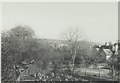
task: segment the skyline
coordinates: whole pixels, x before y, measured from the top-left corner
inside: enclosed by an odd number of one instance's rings
[[[73,3],[67,2],[43,2],[36,3],[34,2],[29,3],[27,2],[21,2],[17,3],[13,2],[15,3],[2,3],[2,27],[5,27],[1,29],[4,30],[8,30],[18,25],[27,25],[31,27],[35,32],[38,37],[41,38],[57,39],[61,39],[61,33],[65,31],[68,28],[75,27],[79,27],[79,28],[88,40],[95,42],[97,42],[102,43],[111,41],[114,42],[118,40],[118,8],[117,3],[113,2],[100,2],[102,3],[96,2],[78,2],[80,3],[72,2]]]

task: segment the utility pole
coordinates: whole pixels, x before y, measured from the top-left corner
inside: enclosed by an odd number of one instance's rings
[[[120,83],[120,66],[119,68],[120,62],[120,56],[118,54],[118,80]]]

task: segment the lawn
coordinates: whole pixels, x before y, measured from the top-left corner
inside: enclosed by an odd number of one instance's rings
[[[86,78],[88,80],[111,80],[111,79],[108,74],[109,72],[109,70],[105,69],[99,69],[85,68],[79,68],[75,70],[75,73],[82,77],[82,78]]]
[[[80,74],[84,75],[86,71],[86,75],[96,75],[96,76],[100,74],[102,76],[108,77],[109,70],[105,69],[98,69],[86,68],[80,68],[76,70],[79,71]]]

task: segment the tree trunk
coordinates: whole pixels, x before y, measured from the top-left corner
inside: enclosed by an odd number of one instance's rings
[[[73,70],[75,68],[75,64],[76,52],[76,46],[75,49],[73,56]]]
[[[46,69],[46,63],[43,59],[43,69]]]

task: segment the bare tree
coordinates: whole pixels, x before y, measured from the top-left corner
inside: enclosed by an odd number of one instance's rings
[[[70,53],[70,54],[72,57],[72,61],[73,67],[74,67],[76,55],[77,50],[78,46],[78,41],[82,39],[83,38],[83,34],[81,32],[78,28],[71,28],[67,30],[64,34],[66,40],[67,40]]]

